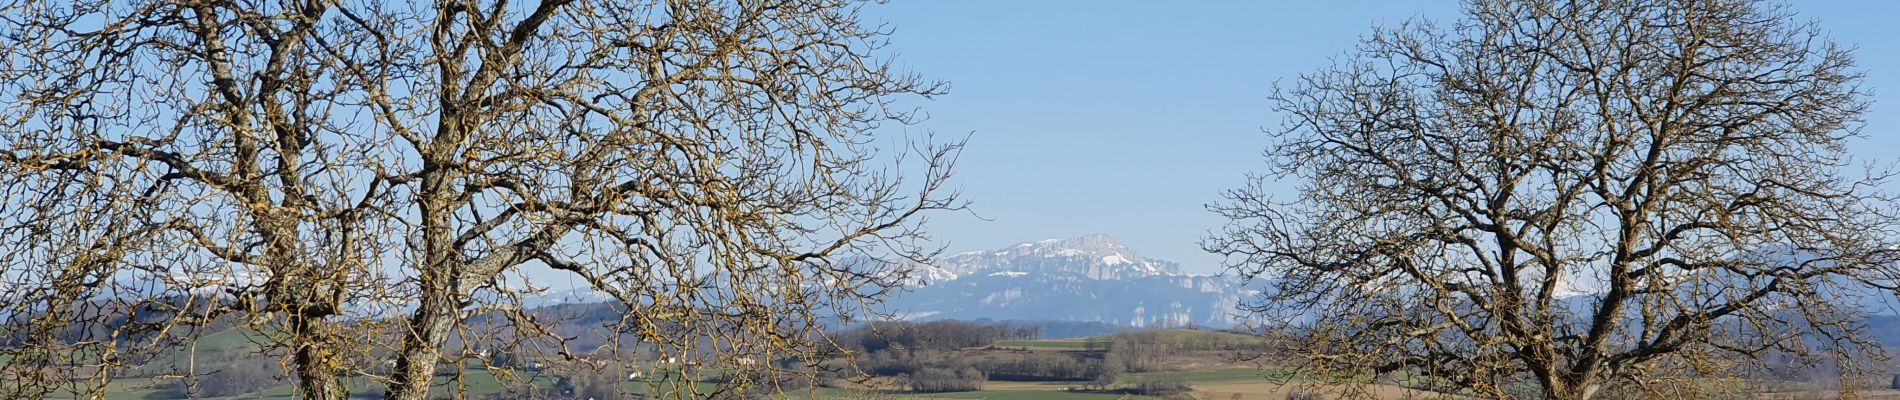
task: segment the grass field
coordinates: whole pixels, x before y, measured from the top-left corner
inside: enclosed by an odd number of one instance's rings
[[[1136,396],[1125,396],[1120,394],[1098,393],[1085,393],[1038,390],[985,390],[983,391],[923,394],[899,394],[892,397],[908,399],[979,399],[1002,400],[1033,400],[1040,399],[1073,400],[1120,399],[1124,398],[1135,399],[1152,399],[1152,397]]]
[[[1174,372],[1162,372],[1125,374],[1117,380],[1121,383],[1132,383],[1155,379],[1178,379],[1197,384],[1242,382],[1261,381],[1265,380],[1260,370],[1249,368],[1226,368],[1213,370]]]
[[[1006,340],[996,341],[995,348],[1014,349],[1037,350],[1083,350],[1087,348],[1087,339],[1054,339],[1050,340]]]
[[[522,377],[507,381],[497,379],[491,372],[478,368],[464,369],[459,382],[452,376],[437,377],[437,387],[433,392],[439,396],[452,396],[458,392],[470,395],[506,394],[510,388],[519,388],[530,383],[526,381],[530,377]],[[106,397],[110,399],[169,399],[184,398],[182,391],[159,389],[154,386],[157,382],[150,378],[117,379],[106,386]],[[299,398],[288,381],[282,385],[269,390],[234,396],[209,398],[234,400],[241,399],[290,400]],[[365,379],[355,378],[348,381],[353,398],[380,398],[381,384]],[[553,381],[549,378],[543,377],[535,380],[535,384],[545,387]],[[636,388],[629,384],[628,389]]]
[[[985,390],[979,391],[939,393],[863,393],[827,388],[815,390],[812,397],[833,400],[878,399],[913,399],[917,400],[938,399],[973,399],[1018,400],[1046,399],[1071,400],[1156,399],[1148,396],[1125,396],[1121,394],[1076,392],[1063,391],[1061,387],[1047,388],[1012,388],[1011,382],[993,382],[987,382]],[[803,398],[802,392],[787,397]]]
[[[1175,358],[1201,360],[1194,363],[1169,363],[1167,368],[1188,368],[1184,371],[1132,373],[1120,374],[1116,383],[1123,388],[1154,380],[1181,380],[1193,388],[1184,398],[1229,400],[1282,400],[1294,393],[1319,393],[1325,398],[1338,398],[1342,389],[1380,399],[1445,398],[1443,394],[1413,390],[1393,385],[1371,385],[1348,389],[1307,387],[1297,378],[1291,383],[1270,379],[1263,371],[1234,362],[1215,359],[1202,360],[1200,353],[1182,353]],[[894,380],[874,385],[885,390],[823,388],[786,392],[783,398],[811,398],[837,400],[924,399],[1048,399],[1061,400],[1158,399],[1119,393],[1075,391],[1071,389],[1091,386],[1087,381],[987,381],[980,391],[940,393],[909,393],[893,390]],[[498,379],[493,372],[479,367],[461,370],[461,377],[439,376],[434,394],[438,397],[505,395],[529,388],[552,389],[554,378],[530,372]],[[257,351],[258,333],[234,328],[199,338],[195,352],[200,356]],[[104,388],[108,399],[182,399],[184,394],[176,389],[161,389],[152,378],[117,379]],[[1006,351],[1060,352],[1082,357],[1092,356],[1081,352],[1091,347],[1091,339],[1001,340],[993,348]],[[1800,390],[1799,385],[1763,385],[1758,398],[1769,400],[1817,398],[1839,398],[1836,392]],[[281,385],[265,391],[215,399],[224,400],[253,399],[292,400],[298,397],[286,380]],[[355,399],[380,399],[381,383],[359,378],[348,381]],[[1202,331],[1162,331],[1162,335],[1208,340],[1241,340],[1244,336]],[[649,387],[647,382],[628,381],[617,384],[626,394],[672,393],[677,387]],[[1857,393],[1867,399],[1900,400],[1900,391],[1876,390]],[[191,350],[182,349],[170,357],[183,364]],[[716,384],[697,382],[701,393],[710,392]],[[1096,343],[1106,345],[1104,338],[1095,338]],[[650,366],[636,364],[635,368],[646,369]]]
[[[1091,342],[1104,347],[1108,345],[1109,341],[1106,337],[1088,338],[1049,339],[1033,340],[998,340],[993,347],[1004,349],[1046,350],[1087,350]],[[1176,341],[1198,340],[1221,343],[1233,343],[1259,340],[1253,337],[1224,332],[1197,330],[1163,330],[1150,332],[1164,337],[1163,340]]]
[[[1193,388],[1186,396],[1199,399],[1281,400],[1296,392],[1315,392],[1314,388],[1301,386],[1297,378],[1291,385],[1272,380],[1260,370],[1200,353],[1179,353],[1172,357],[1196,361],[1167,363],[1167,368],[1180,368],[1186,371],[1129,373],[1118,376],[1117,385],[1124,388],[1155,380],[1181,380]],[[1075,391],[1070,389],[1092,386],[1086,381],[987,381],[980,391],[940,393],[906,393],[889,389],[895,386],[894,380],[872,386],[886,390],[822,388],[785,393],[785,398],[814,398],[836,400],[915,399],[1052,399],[1056,400],[1157,399],[1120,393]],[[459,380],[452,376],[439,376],[434,394],[438,397],[454,397],[457,393],[474,396],[515,393],[528,388],[550,389],[555,381],[552,377],[531,372],[498,379],[491,371],[478,367],[463,369]],[[258,333],[233,329],[199,338],[196,349],[198,356],[245,351],[257,351]],[[161,390],[151,378],[116,380],[105,388],[108,399],[170,399],[184,397],[177,389]],[[1089,339],[999,341],[993,348],[1005,351],[1061,352],[1079,357],[1096,356],[1079,352],[1092,347]],[[1440,398],[1440,394],[1412,390],[1392,385],[1371,385],[1355,389],[1379,399]],[[287,380],[282,385],[260,392],[221,398],[226,400],[249,399],[289,400],[297,398]],[[1164,331],[1157,333],[1166,337],[1224,341],[1243,340],[1248,337],[1215,332],[1195,331]],[[348,381],[355,399],[380,398],[381,383],[359,378]],[[618,382],[624,393],[670,393],[675,387],[649,387],[647,382]],[[1764,395],[1766,399],[1801,398],[1816,393],[1791,391]],[[1900,392],[1863,392],[1865,398],[1900,399]],[[1337,397],[1339,388],[1317,390],[1327,398]],[[700,393],[710,392],[715,384],[700,382]],[[189,353],[181,350],[175,357],[182,362]],[[1095,338],[1096,343],[1106,344],[1105,338]]]
[[[1114,393],[1069,391],[1087,384],[1083,382],[1031,382],[989,381],[981,391],[942,393],[906,393],[891,391],[861,392],[828,388],[822,388],[809,392],[788,393],[788,397],[812,397],[832,399],[880,399],[891,398],[914,399],[1098,399],[1145,398]],[[1200,394],[1204,387],[1218,392],[1224,400],[1239,392],[1245,399],[1254,394],[1273,393],[1255,369],[1230,366],[1194,371],[1124,374],[1118,382],[1129,385],[1153,379],[1179,379],[1189,382]],[[530,387],[551,388],[554,378],[529,374],[499,379],[483,368],[463,369],[459,380],[452,376],[438,376],[437,396],[451,396],[457,392],[472,396],[508,393]],[[182,349],[170,356],[177,365],[184,365],[194,353],[201,358],[213,355],[257,351],[259,343],[265,341],[258,332],[232,328],[198,338],[196,349]],[[1108,338],[999,341],[993,348],[1017,350],[1074,352],[1107,346]],[[146,399],[179,398],[183,393],[158,389],[152,379],[125,379],[113,382],[106,388],[108,397],[114,399]],[[289,400],[297,397],[287,380],[284,385],[265,391],[221,399],[254,399]],[[373,398],[380,394],[381,384],[365,379],[352,379],[349,384],[356,398]],[[1164,331],[1159,334],[1174,338],[1232,340],[1231,334],[1202,331]],[[629,393],[672,392],[672,387],[649,388],[646,382],[622,382],[619,387]],[[709,383],[699,383],[703,391],[712,389]]]

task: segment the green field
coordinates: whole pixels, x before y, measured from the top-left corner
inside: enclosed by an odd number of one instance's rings
[[[997,341],[994,346],[998,348],[1013,349],[1042,350],[1082,350],[1087,349],[1088,339],[1054,339],[1050,340],[1005,340]]]
[[[923,394],[899,394],[892,397],[910,399],[980,399],[1003,400],[1034,400],[1038,399],[1077,400],[1116,399],[1128,398],[1133,399],[1152,399],[1152,397],[1136,396],[1125,396],[1121,394],[1050,391],[1015,390],[986,390],[982,391]]]
[[[1069,391],[1073,387],[1087,386],[1085,382],[1020,382],[990,381],[982,391],[938,393],[907,393],[892,390],[864,391],[830,388],[786,393],[787,398],[860,399],[1098,399],[1149,398],[1118,393]],[[516,392],[528,388],[551,389],[554,379],[534,373],[517,371],[515,376],[498,378],[488,369],[475,367],[461,370],[461,377],[439,375],[435,392],[439,396],[452,396],[456,393],[476,396]],[[1195,387],[1225,387],[1230,391],[1237,385],[1253,385],[1264,381],[1258,370],[1218,362],[1207,370],[1123,374],[1117,380],[1119,384],[1128,385],[1159,379],[1180,379]],[[180,349],[174,354],[163,356],[149,368],[169,368],[186,365],[194,354],[201,360],[212,356],[259,351],[258,343],[267,341],[258,332],[241,329],[230,329],[203,336],[197,340],[195,348]],[[1106,338],[997,341],[992,348],[1013,351],[1076,352],[1106,347],[1110,341]],[[115,380],[105,388],[109,399],[147,399],[180,398],[184,394],[175,389],[161,390],[152,378]],[[1186,339],[1208,341],[1248,340],[1246,336],[1215,332],[1182,330],[1150,332],[1170,340]],[[296,399],[297,395],[287,380],[269,390],[220,399]],[[356,377],[348,382],[355,398],[374,398],[380,395],[381,383]],[[676,390],[671,387],[651,388],[647,382],[630,381],[617,384],[626,393],[667,393]],[[713,383],[697,383],[703,393],[714,389]]]
[[[184,393],[174,390],[159,390],[152,387],[154,382],[150,379],[127,379],[114,381],[106,387],[107,399],[165,399],[184,398]],[[507,393],[508,385],[494,379],[494,376],[483,370],[471,369],[464,371],[464,378],[461,384],[462,392],[471,395],[481,395]],[[299,398],[289,383],[285,381],[285,385],[264,391],[235,396],[210,398],[231,400],[246,399],[291,400]],[[352,398],[380,398],[381,385],[365,379],[351,379],[349,385],[352,389]],[[451,377],[441,377],[437,383],[438,388],[432,392],[443,396],[452,395],[458,391],[450,389],[456,384]]]
[[[1161,379],[1178,379],[1192,383],[1225,383],[1262,381],[1266,379],[1260,370],[1251,368],[1229,368],[1213,370],[1177,372],[1159,372],[1126,374],[1118,378],[1119,383],[1134,383],[1146,380]]]
[[[993,347],[1004,349],[1053,350],[1087,350],[1092,341],[1097,346],[1106,347],[1109,343],[1108,338],[1104,337],[1087,338],[1048,339],[1032,340],[998,340]],[[1260,339],[1249,336],[1224,332],[1197,330],[1174,330],[1150,331],[1164,340],[1175,341],[1190,341],[1194,340],[1217,343],[1238,343],[1256,341]]]
[[[1003,389],[963,392],[933,393],[899,393],[857,392],[828,388],[813,391],[812,397],[823,399],[845,400],[856,399],[973,399],[1018,400],[1050,399],[1063,400],[1109,400],[1126,398],[1131,399],[1155,399],[1147,396],[1125,396],[1121,394],[1077,392],[1071,392],[1056,390]],[[793,393],[786,397],[800,398],[804,397],[802,393]]]

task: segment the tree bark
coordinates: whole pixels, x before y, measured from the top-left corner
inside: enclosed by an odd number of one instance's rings
[[[454,180],[442,164],[427,162],[422,180],[420,213],[424,222],[422,230],[424,260],[420,273],[420,298],[418,308],[412,315],[387,393],[387,399],[420,400],[427,398],[440,352],[439,345],[445,342],[451,327],[458,318],[457,271],[462,263],[459,250],[454,246],[451,228],[453,223],[450,184]]]
[[[338,355],[336,332],[327,328],[325,318],[335,313],[335,307],[323,304],[324,297],[314,288],[319,285],[307,275],[313,268],[299,259],[300,250],[296,238],[297,225],[294,218],[279,211],[260,216],[259,226],[268,245],[266,258],[279,267],[267,295],[271,308],[283,314],[284,325],[290,334],[289,345],[299,391],[304,399],[317,400],[342,400],[348,398],[348,390],[343,381],[343,367]],[[296,196],[286,196],[284,207],[289,210],[307,206]]]
[[[455,310],[451,299],[433,292],[424,298],[411,322],[410,331],[405,337],[402,350],[398,357],[395,371],[391,378],[386,398],[391,399],[419,400],[428,398],[428,393],[440,354],[438,344],[446,339],[451,323],[455,321]]]
[[[1568,382],[1552,381],[1543,383],[1544,389],[1544,397],[1548,400],[1588,400],[1594,398],[1601,386],[1595,383],[1595,379],[1585,378],[1578,382]]]
[[[318,322],[306,318],[293,316],[291,323],[295,339],[294,361],[302,398],[310,400],[345,400],[348,396],[348,390],[343,381],[341,372],[334,362],[334,348],[326,345],[331,342],[315,339],[329,333],[319,331]]]

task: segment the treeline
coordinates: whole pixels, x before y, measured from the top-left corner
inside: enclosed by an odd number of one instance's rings
[[[124,344],[122,351],[137,353],[171,350],[150,346],[154,342],[166,347],[180,344],[179,338],[190,334],[180,332],[215,332],[235,325],[241,320],[214,312],[214,305],[231,303],[229,298],[198,295],[152,295],[151,297],[99,298],[80,300],[51,311],[42,308],[40,304],[26,305],[31,311],[0,315],[0,347],[38,346],[114,341]],[[64,314],[56,324],[29,325],[55,314]],[[154,341],[160,334],[171,336]],[[127,354],[135,357],[147,354]]]
[[[897,376],[914,392],[925,393],[971,391],[981,390],[983,383],[986,379],[984,373],[974,368],[967,367],[959,369],[937,368],[922,368],[911,374],[902,374]]]
[[[933,369],[955,371],[970,369],[982,372],[988,379],[1010,381],[1060,381],[1093,380],[1105,373],[1104,366],[1100,359],[1086,353],[1038,352],[989,352],[977,354],[954,352],[919,350],[891,350],[872,353],[860,361],[859,366],[866,372],[880,376],[916,375],[921,371]]]
[[[995,325],[1025,327],[1034,327],[1039,334],[1034,337],[1010,338],[1004,340],[1021,339],[1055,339],[1078,338],[1106,336],[1132,329],[1125,325],[1102,322],[1079,321],[1039,320],[994,320],[986,318],[980,318],[970,322],[985,325]]]
[[[1104,340],[1087,342],[1088,349],[1104,351],[1103,362],[1115,370],[1129,372],[1149,372],[1166,370],[1165,361],[1170,357],[1186,353],[1201,352],[1264,351],[1265,342],[1258,337],[1218,332],[1165,330],[1119,332]]]
[[[831,338],[843,348],[865,354],[884,351],[888,349],[923,350],[948,350],[991,346],[999,340],[1032,339],[1040,335],[1040,327],[1031,325],[989,325],[962,321],[945,320],[919,323],[911,322],[880,322],[833,334]]]
[[[1031,325],[986,324],[960,321],[936,321],[924,323],[896,322],[870,325],[832,335],[839,345],[854,354],[858,370],[877,376],[897,377],[913,392],[977,391],[985,380],[1012,381],[1086,381],[1085,390],[1110,390],[1122,373],[1168,371],[1170,358],[1205,356],[1210,352],[1257,350],[1264,344],[1259,337],[1221,332],[1167,330],[1122,332],[1088,341],[1080,351],[1061,351],[995,350],[997,340],[1028,339],[1042,333]],[[1179,393],[1186,385],[1176,381],[1145,381],[1119,390],[1137,394],[1156,394]]]
[[[924,393],[980,390],[985,380],[1038,381],[1069,380],[1092,380],[1103,374],[1102,364],[1097,356],[1031,352],[1010,353],[982,352],[967,354],[960,350],[992,348],[998,340],[1034,339],[1041,335],[1040,326],[1028,324],[986,324],[961,321],[945,320],[928,322],[888,322],[872,324],[833,334],[832,339],[846,350],[857,354],[858,368],[873,375],[899,378],[910,391]]]
[[[951,349],[989,346],[1000,340],[1029,340],[1105,336],[1124,331],[1127,327],[1100,322],[1003,320],[978,319],[974,321],[944,320],[925,322],[898,321],[873,323],[831,333],[832,339],[849,350],[864,352],[879,351],[894,345],[917,349]]]

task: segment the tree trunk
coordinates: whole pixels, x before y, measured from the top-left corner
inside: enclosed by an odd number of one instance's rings
[[[444,341],[455,318],[453,299],[433,293],[424,297],[410,324],[410,331],[405,337],[387,393],[386,399],[418,400],[427,399],[437,362],[440,358],[439,344]]]
[[[1600,385],[1590,382],[1575,384],[1559,384],[1553,385],[1549,383],[1545,383],[1545,396],[1546,400],[1590,400],[1595,396],[1600,388]]]
[[[440,346],[446,339],[452,324],[458,320],[457,273],[463,263],[458,249],[454,247],[451,229],[453,223],[451,202],[444,197],[453,194],[448,188],[452,178],[438,165],[425,165],[425,169],[438,168],[424,174],[420,190],[421,204],[423,261],[420,271],[420,301],[410,321],[386,395],[386,399],[415,400],[427,400],[436,364],[440,358]]]
[[[348,391],[334,358],[335,349],[328,345],[335,342],[320,339],[328,332],[319,332],[315,322],[299,316],[292,316],[291,327],[295,331],[294,352],[294,360],[302,398],[309,400],[345,400],[348,396]]]
[[[325,318],[336,312],[334,307],[318,303],[322,297],[313,289],[317,284],[306,275],[313,269],[302,263],[296,255],[301,251],[296,242],[297,223],[295,219],[278,212],[264,214],[260,221],[267,244],[267,258],[276,266],[273,271],[278,276],[270,283],[269,296],[275,310],[283,314],[285,327],[289,330],[292,361],[302,398],[312,400],[345,400],[349,393],[344,381],[342,364],[337,355],[339,342],[334,329],[327,329]],[[288,208],[305,206],[295,195],[285,200]]]

